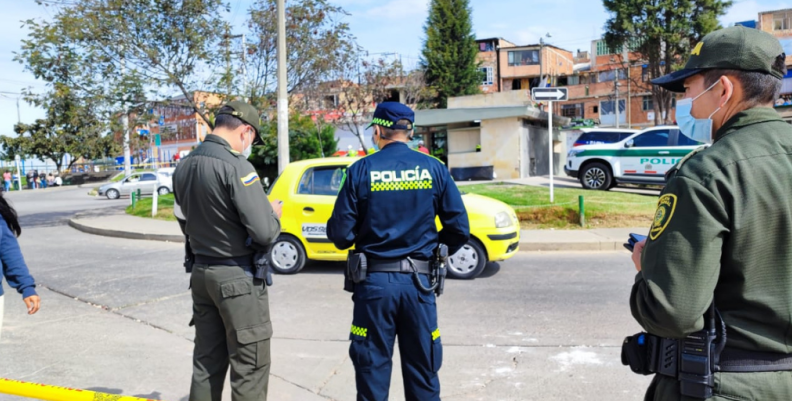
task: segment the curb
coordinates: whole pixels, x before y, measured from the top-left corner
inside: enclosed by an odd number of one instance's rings
[[[132,232],[117,230],[98,228],[90,226],[80,223],[77,218],[71,218],[69,221],[69,226],[85,233],[109,237],[128,239],[157,241],[170,242],[184,242],[184,236],[180,235],[152,234]]]
[[[519,247],[519,252],[547,252],[570,251],[584,252],[601,251],[609,252],[622,250],[622,242],[601,242],[597,243],[589,242],[540,243],[534,242],[520,242]],[[180,235],[154,234],[131,232],[127,231],[107,229],[94,227],[84,224],[79,221],[79,215],[69,219],[69,226],[85,233],[109,237],[128,239],[184,243],[184,237]]]

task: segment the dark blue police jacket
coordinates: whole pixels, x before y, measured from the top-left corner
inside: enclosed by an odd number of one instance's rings
[[[327,224],[327,237],[340,249],[347,249],[354,245],[357,250],[372,258],[392,259],[409,257],[428,261],[439,242],[447,245],[452,255],[469,240],[469,223],[467,213],[460,194],[445,165],[436,158],[411,149],[405,143],[393,142],[374,154],[364,157],[350,166],[338,195],[332,215]],[[438,233],[435,220],[438,215],[443,229]]]

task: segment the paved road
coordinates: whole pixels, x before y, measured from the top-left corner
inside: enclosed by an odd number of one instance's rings
[[[23,234],[20,240],[25,257],[39,284],[43,301],[41,313],[26,317],[20,297],[6,287],[6,317],[0,342],[0,377],[166,400],[186,400],[191,369],[192,331],[187,325],[191,312],[187,277],[181,270],[181,244],[115,239],[82,234],[65,225],[64,219],[74,212],[122,206],[129,200],[113,201],[85,197],[87,190],[57,189],[9,195],[22,217]],[[489,265],[483,276],[473,281],[451,281],[439,302],[440,326],[445,346],[441,377],[444,400],[638,400],[649,380],[634,375],[620,364],[619,349],[622,337],[640,330],[632,320],[626,303],[634,275],[626,252],[600,253],[521,253],[510,261]],[[342,291],[341,264],[313,264],[297,276],[276,276],[270,295],[274,333],[270,401],[354,400],[354,371],[347,355],[352,306],[349,294]],[[397,361],[390,399],[403,399]],[[20,399],[0,394],[0,400]]]

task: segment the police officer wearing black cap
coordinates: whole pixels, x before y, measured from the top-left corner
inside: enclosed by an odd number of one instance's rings
[[[281,207],[278,201],[269,202],[255,170],[247,159],[260,130],[258,112],[248,104],[233,100],[218,111],[212,133],[176,167],[173,179],[174,193],[194,257],[190,282],[193,300],[193,320],[196,331],[190,401],[220,401],[227,370],[231,367],[230,383],[233,401],[266,401],[270,366],[270,339],[272,335],[267,290],[264,278],[255,270],[254,253],[265,249],[279,235]]]
[[[632,257],[638,271],[630,300],[632,315],[649,334],[628,338],[623,349],[634,370],[641,370],[641,359],[647,363],[645,374],[656,374],[645,400],[792,400],[792,202],[792,127],[781,119],[773,107],[786,72],[784,52],[777,38],[758,30],[737,26],[709,33],[692,50],[685,68],[652,82],[685,97],[677,102],[676,117],[681,133],[697,141],[711,145],[682,159],[669,173],[647,241],[636,246]]]
[[[426,401],[439,400],[440,386],[437,372],[442,364],[442,345],[438,326],[435,294],[430,290],[431,260],[440,243],[447,245],[450,255],[460,249],[469,239],[469,222],[461,196],[446,167],[437,159],[409,148],[407,142],[412,137],[414,112],[402,103],[388,102],[377,106],[372,124],[374,131],[372,140],[378,151],[359,160],[349,167],[327,226],[327,235],[340,250],[355,246],[357,253],[364,255],[366,267],[354,286],[354,311],[350,337],[351,342],[349,354],[356,370],[357,400],[376,401],[388,399],[395,337],[398,333],[406,400]],[[442,229],[438,234],[435,217],[440,219]],[[350,261],[360,256],[352,255]]]

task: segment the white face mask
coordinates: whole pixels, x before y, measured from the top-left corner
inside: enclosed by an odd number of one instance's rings
[[[243,139],[243,149],[242,154],[245,158],[249,158],[252,153],[252,151],[253,141],[252,141],[246,146],[245,147],[245,142]],[[253,132],[252,135],[255,135],[255,132]],[[250,131],[248,131],[249,136],[250,135]]]

